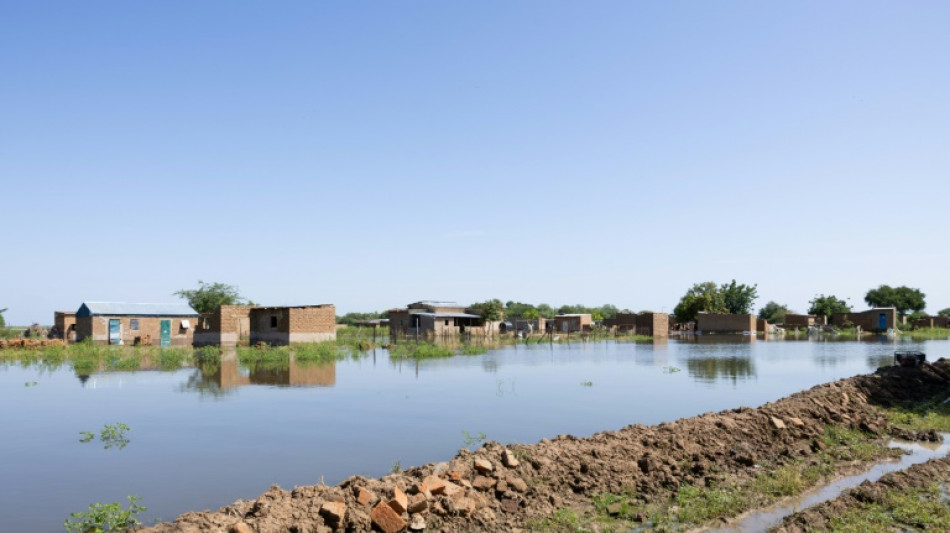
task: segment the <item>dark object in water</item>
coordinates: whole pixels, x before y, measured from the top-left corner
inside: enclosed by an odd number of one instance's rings
[[[919,351],[895,351],[894,355],[895,365],[906,367],[914,367],[922,365],[926,362],[926,354]]]

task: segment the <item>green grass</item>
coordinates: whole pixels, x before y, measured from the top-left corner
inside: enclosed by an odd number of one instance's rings
[[[903,336],[908,336],[912,338],[931,339],[950,339],[950,329],[944,328],[920,328],[912,330],[899,332]]]
[[[619,494],[601,493],[592,498],[594,513],[587,515],[557,515],[533,521],[529,526],[536,531],[629,531],[640,528],[652,531],[683,531],[727,518],[733,518],[749,510],[769,505],[783,498],[802,493],[835,473],[836,465],[857,460],[869,461],[895,455],[901,452],[886,448],[881,440],[858,431],[830,426],[825,429],[821,439],[828,449],[805,460],[796,460],[783,464],[761,463],[756,476],[737,482],[727,482],[710,486],[686,484],[679,486],[669,498],[653,502],[644,502],[641,496],[632,489]],[[568,516],[574,516],[573,520],[564,520]]]
[[[885,416],[890,424],[913,431],[925,431],[934,430],[944,432],[950,431],[950,404],[944,402],[944,398],[938,397],[926,401],[883,409]]]
[[[545,517],[533,519],[529,519],[526,524],[531,531],[550,532],[585,532],[590,530],[582,524],[581,519],[575,511],[568,508],[556,510],[550,517]]]
[[[861,502],[859,506],[848,509],[832,518],[828,525],[828,530],[834,533],[860,533],[871,531],[950,531],[950,506],[946,501],[946,494],[939,484],[935,483],[927,487],[921,488],[911,487],[886,490],[880,501],[870,502]]]
[[[450,357],[456,355],[456,350],[451,348],[430,343],[402,343],[390,346],[390,357],[394,359],[416,359],[414,360]]]

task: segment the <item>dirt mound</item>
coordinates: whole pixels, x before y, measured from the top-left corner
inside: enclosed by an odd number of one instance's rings
[[[836,518],[840,518],[869,504],[885,504],[889,498],[888,492],[894,490],[901,494],[910,493],[912,489],[924,489],[936,483],[950,484],[950,457],[945,457],[910,467],[906,470],[885,475],[875,483],[866,482],[834,499],[786,517],[780,526],[773,529],[773,533],[804,533],[829,530],[829,524]]]
[[[897,367],[818,386],[755,409],[746,407],[650,426],[636,425],[583,438],[564,435],[532,445],[505,446],[491,441],[475,451],[462,450],[452,461],[426,465],[377,479],[351,477],[338,486],[307,486],[288,491],[274,486],[255,501],[239,501],[216,512],[186,513],[172,523],[165,523],[143,530],[152,533],[228,532],[247,533],[358,531],[518,531],[533,519],[550,516],[559,509],[593,510],[592,497],[607,492],[635,491],[645,502],[668,497],[684,484],[706,486],[727,480],[750,479],[759,473],[756,464],[764,458],[777,465],[818,454],[822,447],[820,438],[826,425],[854,428],[882,436],[892,431],[874,405],[886,406],[930,397],[949,388],[947,382],[923,369]],[[950,365],[941,360],[937,366],[950,371]]]

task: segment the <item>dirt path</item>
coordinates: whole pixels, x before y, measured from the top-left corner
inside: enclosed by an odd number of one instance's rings
[[[473,453],[463,449],[452,461],[426,465],[377,479],[353,477],[336,486],[307,486],[288,491],[274,486],[254,501],[239,501],[216,512],[186,513],[173,522],[143,529],[150,533],[226,532],[231,533],[308,533],[338,531],[453,531],[521,531],[567,509],[579,514],[594,513],[594,498],[605,493],[634,493],[644,502],[668,500],[681,485],[710,486],[718,483],[747,481],[762,473],[760,462],[775,466],[809,459],[823,449],[821,437],[827,425],[855,429],[883,437],[893,432],[875,406],[928,398],[949,390],[948,383],[928,371],[892,367],[876,373],[821,385],[758,408],[741,408],[650,426],[635,425],[581,439],[564,435],[537,444],[505,446],[491,441]],[[950,371],[950,364],[942,360],[936,364],[945,371]]]

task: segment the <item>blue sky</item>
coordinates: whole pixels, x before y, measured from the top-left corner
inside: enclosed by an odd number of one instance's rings
[[[882,283],[918,287],[925,291],[930,312],[950,306],[947,199],[950,195],[950,4],[943,2],[362,2],[7,2],[0,3],[0,187],[5,239],[0,266],[0,302],[9,323],[50,322],[56,309],[76,309],[83,300],[163,302],[200,280],[232,283],[253,300],[267,304],[335,303],[339,312],[387,309],[424,298],[475,302],[489,298],[555,304],[576,303],[669,311],[692,283],[709,280],[759,284],[758,307],[773,299],[802,312],[816,293],[832,293],[863,309],[865,291]]]

